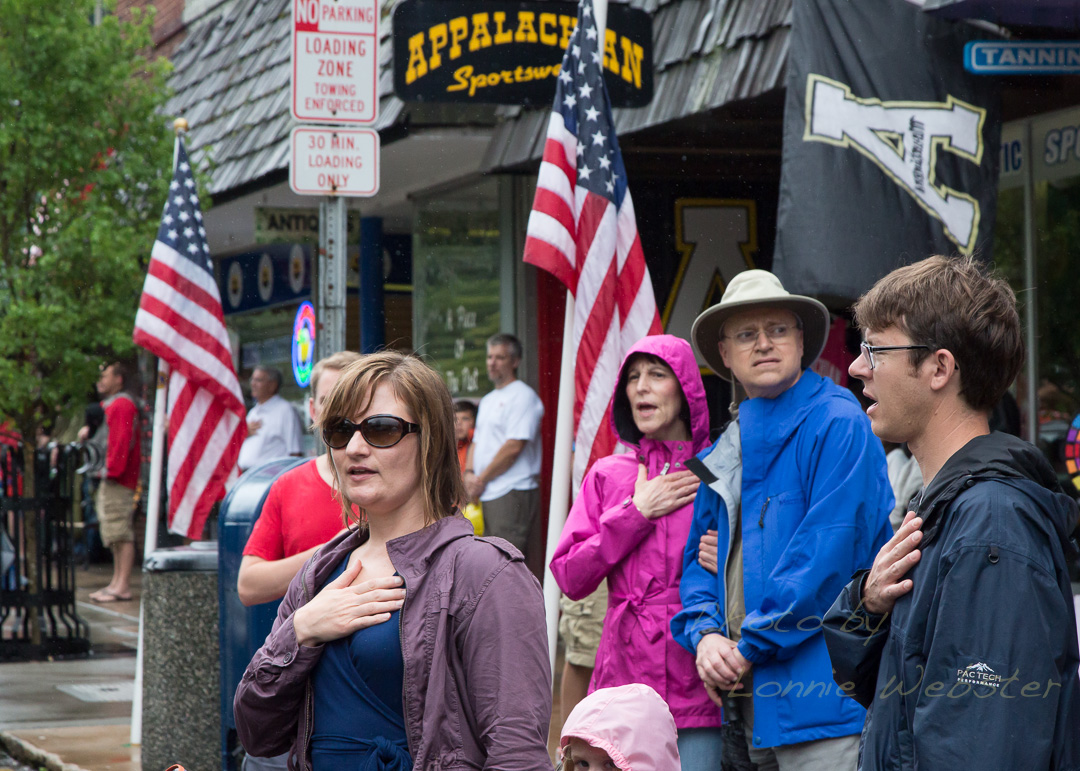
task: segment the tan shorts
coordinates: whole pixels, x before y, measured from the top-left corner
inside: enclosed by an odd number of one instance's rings
[[[113,480],[103,479],[97,493],[96,506],[99,523],[99,531],[102,542],[106,547],[125,542],[134,542],[135,538],[133,523],[135,496],[135,490],[128,488]]]
[[[596,590],[582,601],[573,601],[563,595],[560,600],[560,608],[562,612],[559,624],[559,634],[565,645],[565,656],[568,664],[591,668],[595,666],[596,656],[608,604],[608,586],[604,580]]]

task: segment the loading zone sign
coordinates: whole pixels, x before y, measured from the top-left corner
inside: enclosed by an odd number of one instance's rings
[[[320,123],[365,124],[373,122],[377,117],[378,0],[292,0],[293,10],[292,55],[292,91],[291,114],[299,121]]]
[[[371,129],[347,129],[332,127],[295,127],[291,133],[290,187],[296,194],[356,197],[372,197],[379,192],[379,134]]]

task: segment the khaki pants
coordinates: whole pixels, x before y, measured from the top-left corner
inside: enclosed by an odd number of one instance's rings
[[[564,596],[560,598],[561,615],[558,632],[564,643],[566,662],[576,666],[594,668],[596,657],[608,604],[608,587],[605,579],[595,591],[583,600],[575,601]]]
[[[97,493],[96,506],[99,522],[100,537],[104,546],[110,547],[117,543],[134,542],[135,538],[133,521],[135,497],[135,491],[111,479],[103,479]]]

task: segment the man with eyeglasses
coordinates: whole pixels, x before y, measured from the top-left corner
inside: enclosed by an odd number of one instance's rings
[[[866,711],[834,686],[821,626],[831,599],[855,570],[870,565],[875,552],[893,533],[887,518],[893,504],[883,449],[852,394],[809,369],[825,346],[830,320],[826,307],[812,298],[789,294],[772,273],[749,269],[732,279],[719,304],[699,315],[692,329],[693,345],[709,367],[745,395],[718,441],[687,466],[701,478],[680,588],[683,610],[671,621],[676,640],[697,655],[698,672],[710,696],[723,703],[726,724],[725,755],[747,757],[761,769],[831,771],[856,769],[859,733]],[[707,545],[718,541],[720,558]]]
[[[540,517],[539,480],[541,457],[540,425],[544,412],[543,404],[533,389],[516,377],[523,353],[519,338],[509,334],[496,334],[487,340],[487,372],[496,389],[483,397],[480,402],[471,450],[471,462],[467,459],[464,480],[470,500],[479,500],[483,506],[485,535],[504,537],[524,554],[527,567],[541,580],[543,572],[542,534]]]
[[[890,442],[907,442],[922,471],[924,485],[898,531],[878,553],[871,568],[857,573],[828,612],[824,630],[837,681],[868,709],[860,769],[1080,769],[1080,656],[1068,560],[1076,555],[1077,505],[1061,488],[1052,466],[1033,445],[1007,434],[990,431],[987,417],[1020,372],[1024,353],[1014,294],[1006,283],[972,258],[932,257],[889,273],[855,304],[855,318],[865,336],[861,354],[848,371],[863,382],[873,433]]]

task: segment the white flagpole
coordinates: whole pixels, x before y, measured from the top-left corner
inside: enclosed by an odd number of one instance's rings
[[[575,310],[575,297],[568,291],[566,300],[561,367],[551,490],[543,591],[544,595],[550,659],[554,684],[559,611],[560,590],[550,569],[550,564],[568,514],[572,468],[573,422],[575,386],[574,382],[576,351],[573,344],[573,334]],[[592,0],[598,34],[601,56],[604,51],[608,0]]]
[[[144,540],[143,563],[156,549],[160,510],[162,475],[164,459],[166,427],[165,423],[166,413],[167,391],[170,369],[168,363],[159,359],[155,395],[155,404],[152,431],[152,448],[150,474],[147,496],[147,516]],[[135,678],[133,691],[130,740],[132,745],[141,745],[143,672],[144,656],[144,597],[140,595],[140,609]],[[186,131],[188,125],[186,119],[178,118],[173,122],[176,133],[172,171],[175,172],[179,151],[180,134]]]
[[[608,0],[593,0],[593,4],[596,23],[598,34],[598,46],[602,57],[606,48],[605,42],[606,26],[606,21],[608,13]],[[603,71],[603,66],[600,70]]]
[[[575,309],[575,299],[572,293],[567,291],[564,325],[561,368],[557,409],[555,441],[553,455],[553,471],[550,495],[544,579],[544,595],[548,636],[549,656],[554,678],[558,626],[560,591],[551,571],[550,564],[568,514],[570,495],[572,464],[575,353],[573,343],[573,332]]]

